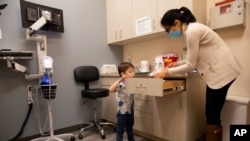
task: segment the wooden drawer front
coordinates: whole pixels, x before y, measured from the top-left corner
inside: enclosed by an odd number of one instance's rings
[[[175,93],[180,91],[184,91],[185,89],[185,80],[165,80],[161,79],[145,78],[130,78],[126,79],[127,83],[126,84],[126,88],[128,92],[138,94],[144,95],[159,96],[163,96],[167,94]]]
[[[102,77],[101,79],[102,85],[107,86],[109,86],[115,82],[119,77]]]
[[[152,101],[152,98],[154,97],[146,95],[135,94],[134,97],[135,100],[141,100],[148,101]]]
[[[152,113],[152,102],[148,101],[136,100],[134,102],[134,107],[135,111],[148,113]]]
[[[134,128],[135,129],[139,131],[147,133],[152,134],[153,130],[153,121],[152,114],[145,113],[141,112],[136,112],[135,110],[135,114],[134,119],[135,119]]]

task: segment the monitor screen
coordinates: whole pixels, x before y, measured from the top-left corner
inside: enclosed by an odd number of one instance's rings
[[[63,10],[46,6],[29,2],[28,2],[24,0],[20,0],[21,15],[22,21],[22,26],[23,28],[27,28],[29,27],[39,19],[42,15],[42,11],[48,11],[52,14],[51,15],[52,20],[46,23],[40,30],[43,30],[57,32],[64,32],[63,15]]]

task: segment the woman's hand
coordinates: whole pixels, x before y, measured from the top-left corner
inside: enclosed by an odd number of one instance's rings
[[[168,68],[165,68],[165,69],[158,72],[153,75],[154,78],[163,78],[167,76],[168,74]]]
[[[169,68],[178,66],[178,62],[174,62],[170,64],[167,66]]]

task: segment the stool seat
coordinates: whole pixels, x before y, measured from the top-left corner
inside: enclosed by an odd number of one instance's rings
[[[109,96],[109,90],[107,89],[101,88],[98,88],[94,89],[89,89],[87,90],[85,89],[81,91],[81,94],[83,98],[87,98],[92,99],[101,98]]]

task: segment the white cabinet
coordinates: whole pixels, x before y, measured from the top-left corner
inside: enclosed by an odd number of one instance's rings
[[[149,34],[160,32],[165,30],[161,27],[161,26],[160,22],[162,17],[168,9],[179,8],[183,6],[187,7],[188,8],[192,11],[193,11],[193,1],[195,0],[174,0],[176,1],[168,0],[133,0],[133,19],[134,24],[133,28],[135,38],[136,36],[136,20],[141,19],[139,18],[147,17],[147,16],[151,18],[151,22],[152,30]]]
[[[157,0],[133,0],[133,29],[134,37],[144,35],[145,34],[143,34],[138,35],[136,31],[141,30],[145,30],[145,27],[147,31],[152,31],[150,32],[144,33],[147,34],[151,34],[157,32],[158,30],[157,25],[156,27],[157,21]],[[139,27],[137,26],[138,24],[138,22],[142,23]],[[151,25],[150,26],[150,27],[147,26]]]
[[[160,79],[147,78],[141,77],[136,77],[127,81],[127,86],[133,85],[135,88],[131,87],[134,92],[140,94],[135,94],[134,100],[135,118],[135,122],[134,126],[135,132],[152,139],[157,140],[162,139],[174,141],[193,141],[199,139],[203,134],[205,130],[205,117],[204,110],[205,106],[204,104],[205,90],[206,86],[201,77],[197,74],[190,74],[180,79],[182,80],[186,80],[175,83],[177,81],[165,81],[170,83],[172,85],[164,85],[164,81]],[[102,113],[104,118],[113,122],[116,122],[116,100],[114,94],[110,94],[109,98],[104,98],[103,101]],[[109,87],[113,82],[119,78],[118,76],[114,77],[106,76],[102,76],[102,81],[103,87]],[[163,88],[170,88],[171,93],[164,91],[163,92]],[[182,88],[183,84],[185,84],[187,89],[183,89],[179,90],[178,89]],[[141,90],[136,90],[138,85]]]
[[[193,0],[174,0],[176,1],[170,0],[158,0],[158,20],[157,25],[159,28],[158,32],[165,31],[164,28],[161,27],[161,23],[160,23],[163,16],[168,10],[175,8],[178,8],[176,9],[183,7],[183,6],[189,8],[192,12],[193,10]]]
[[[103,118],[114,123],[116,123],[116,113],[117,107],[115,93],[110,93],[109,96],[102,99],[102,118]],[[102,87],[105,88],[109,88],[110,85],[118,79],[118,77],[104,77],[106,78],[100,80],[102,80]]]
[[[127,91],[137,94],[137,98],[135,100],[135,115],[136,119],[135,124],[135,129],[142,132],[161,138],[173,141],[184,141],[186,137],[186,132],[185,128],[186,120],[185,116],[186,112],[186,105],[185,101],[186,97],[185,87],[186,85],[185,78],[178,80],[168,80],[148,78],[130,78],[126,80],[127,84],[126,85]],[[139,121],[137,117],[140,117]]]
[[[150,96],[140,95],[135,94],[134,99],[134,111],[135,109],[134,118],[135,120],[134,125],[134,129],[138,131],[141,131],[145,133],[150,134],[153,132],[153,104],[152,99],[154,98]]]
[[[177,0],[173,1],[169,0],[106,0],[107,6],[106,5],[107,11],[107,23],[108,43],[116,45],[126,45],[134,43],[166,36],[166,34],[163,34],[164,29],[161,26],[160,22],[163,16],[167,10],[184,6],[188,8],[192,11],[198,22],[205,23],[206,25],[206,0],[203,1],[199,0]],[[144,32],[137,32],[139,31],[146,31]]]
[[[133,34],[132,19],[132,1],[130,0],[106,0],[106,5],[107,23],[107,42],[110,43],[128,39],[128,38],[132,38]]]
[[[186,128],[187,118],[186,114],[187,110],[186,101],[186,96],[189,95],[185,92],[181,92],[175,94],[167,95],[163,97],[154,97],[153,102],[153,122],[154,120],[153,126],[153,130],[152,135],[157,136],[157,137],[172,141],[186,141],[186,136],[187,132]]]

